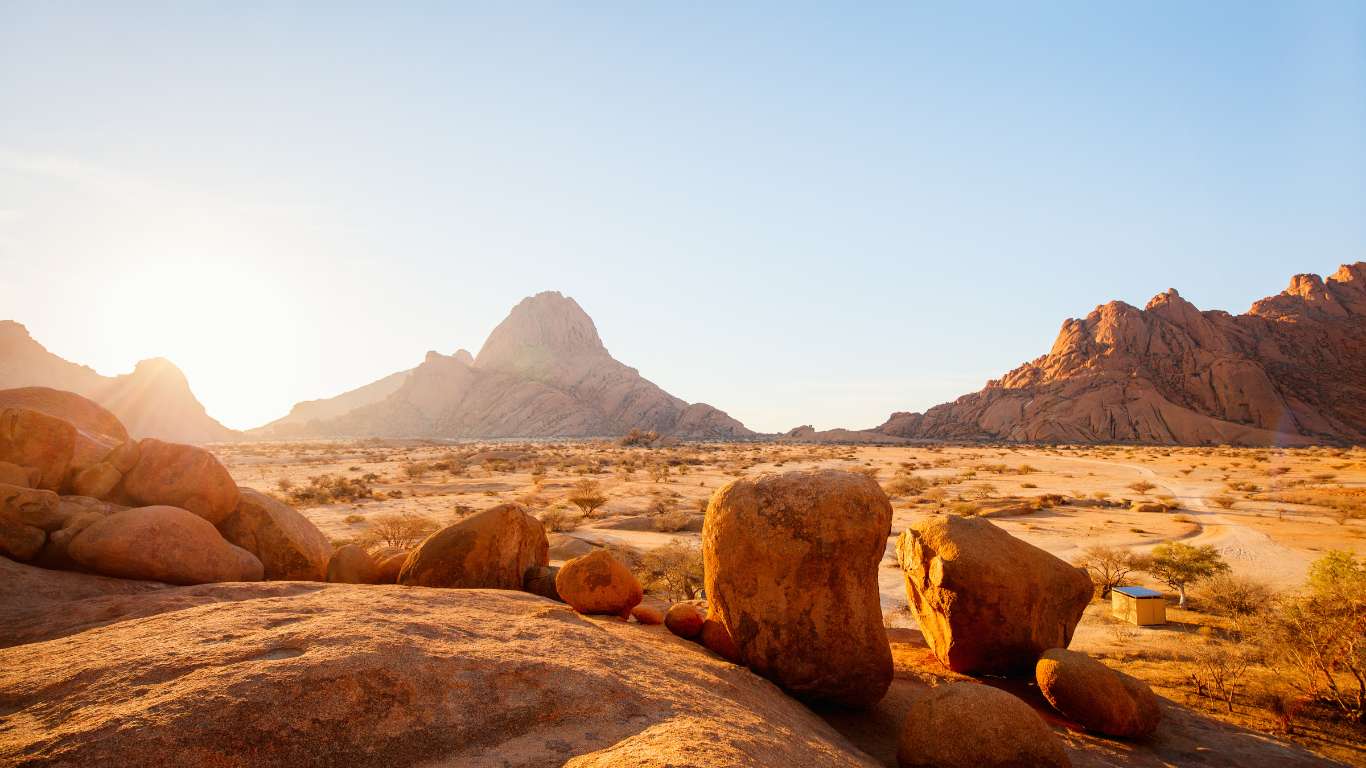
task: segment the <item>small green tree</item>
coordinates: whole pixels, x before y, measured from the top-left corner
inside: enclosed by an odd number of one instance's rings
[[[1168,542],[1155,547],[1146,568],[1149,573],[1178,592],[1180,607],[1186,607],[1186,590],[1188,586],[1219,573],[1228,571],[1229,567],[1214,547],[1209,545],[1194,546],[1178,542]]]

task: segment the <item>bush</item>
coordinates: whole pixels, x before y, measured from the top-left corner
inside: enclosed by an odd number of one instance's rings
[[[1127,485],[1128,488],[1140,494],[1145,494],[1157,486],[1149,481],[1138,481]]]
[[[637,428],[633,428],[624,436],[618,441],[620,446],[627,447],[647,447],[653,444],[659,440],[659,436],[658,432],[651,430],[647,431],[643,431]]]
[[[1258,628],[1258,635],[1267,664],[1277,673],[1280,681],[1300,692],[1303,697],[1327,704],[1355,723],[1366,723],[1366,564],[1350,552],[1331,551],[1311,566],[1307,589],[1303,594],[1286,596],[1279,600]]]
[[[657,513],[653,521],[654,529],[661,532],[675,532],[683,530],[691,523],[691,516],[684,510],[670,508],[670,509]]]
[[[882,487],[888,496],[895,498],[916,495],[922,493],[930,487],[928,479],[911,474],[902,474],[897,476]]]
[[[408,550],[439,529],[439,524],[429,517],[410,512],[379,515],[364,536],[364,543],[371,545],[381,545],[387,547]]]
[[[1246,576],[1229,573],[1221,573],[1210,577],[1202,586],[1200,592],[1200,605],[1203,610],[1219,615],[1238,617],[1253,616],[1267,609],[1274,593],[1270,586],[1260,581]]]
[[[670,601],[695,598],[703,585],[703,560],[700,546],[676,542],[652,550],[641,556],[634,570],[643,587],[648,591],[662,595]]]
[[[1231,509],[1237,500],[1231,496],[1223,495],[1218,495],[1216,496],[1210,497],[1210,501],[1222,509]]]
[[[561,532],[575,530],[583,520],[583,514],[578,514],[559,506],[543,510],[539,515],[539,519],[547,531],[554,532]]]

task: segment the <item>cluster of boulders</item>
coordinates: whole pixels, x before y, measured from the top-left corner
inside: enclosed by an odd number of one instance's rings
[[[893,665],[880,605],[878,574],[890,531],[891,507],[879,485],[867,476],[830,469],[739,479],[716,491],[709,505],[703,531],[706,594],[711,620],[731,637],[737,660],[807,702],[859,707],[877,704],[892,683]],[[943,516],[919,521],[899,536],[896,549],[911,602],[929,647],[949,670],[970,675],[1010,677],[1033,676],[1045,698],[1060,713],[1096,733],[1139,739],[1153,733],[1162,714],[1148,686],[1083,655],[1065,650],[1094,590],[1086,573],[980,519]],[[900,762],[908,766],[1068,765],[1062,745],[1038,714],[1016,696],[985,684],[967,682],[942,685],[913,705],[900,735]],[[701,613],[679,604],[666,615],[666,625],[683,636],[701,632]]]
[[[40,387],[0,390],[0,555],[45,567],[180,584],[271,579],[322,579],[331,548],[324,536],[299,513],[266,495],[238,488],[225,468],[206,449],[152,439],[132,440],[119,420],[101,406],[72,393]]]
[[[1162,718],[1157,699],[1147,685],[1080,653],[1066,650],[1076,626],[1093,595],[1094,587],[1085,572],[981,519],[944,516],[918,521],[900,534],[896,547],[910,602],[928,646],[945,666],[960,674],[1034,678],[1042,695],[1059,713],[1097,734],[1124,738],[1143,738],[1152,734]],[[938,764],[911,760],[906,765]],[[1036,764],[1055,764],[1038,756]]]

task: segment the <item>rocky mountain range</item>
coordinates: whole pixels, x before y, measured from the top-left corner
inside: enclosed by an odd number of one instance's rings
[[[1129,442],[1175,444],[1289,445],[1316,443],[1366,443],[1366,261],[1343,266],[1326,280],[1314,274],[1294,275],[1287,290],[1256,302],[1245,314],[1199,310],[1173,289],[1154,297],[1143,310],[1116,300],[1098,307],[1084,319],[1067,319],[1049,353],[989,382],[983,390],[919,413],[895,413],[875,432],[900,438],[950,440],[997,440],[1039,442]]]
[[[520,302],[492,332],[476,357],[463,349],[449,356],[432,351],[419,366],[330,399],[300,403],[284,418],[248,433],[256,438],[360,436],[456,438],[530,437],[578,437],[620,435],[632,429],[652,430],[664,435],[689,438],[733,438],[753,435],[741,423],[709,405],[685,403],[639,375],[638,371],[615,360],[604,346],[592,320],[575,301],[556,292],[543,292]]]
[[[0,389],[40,386],[74,392],[94,400],[116,415],[133,437],[153,437],[180,442],[200,443],[233,440],[241,435],[210,417],[192,392],[184,374],[168,360],[155,358],[139,362],[131,373],[112,377],[105,376],[88,367],[68,361],[52,353],[31,337],[24,325],[13,321],[0,321]]]

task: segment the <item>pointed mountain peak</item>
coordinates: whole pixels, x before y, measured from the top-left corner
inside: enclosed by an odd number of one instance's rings
[[[546,291],[524,299],[515,306],[506,319],[495,328],[488,338],[474,362],[478,368],[517,371],[535,370],[553,362],[562,362],[584,357],[606,356],[607,352],[592,320],[574,300],[554,291]]]

